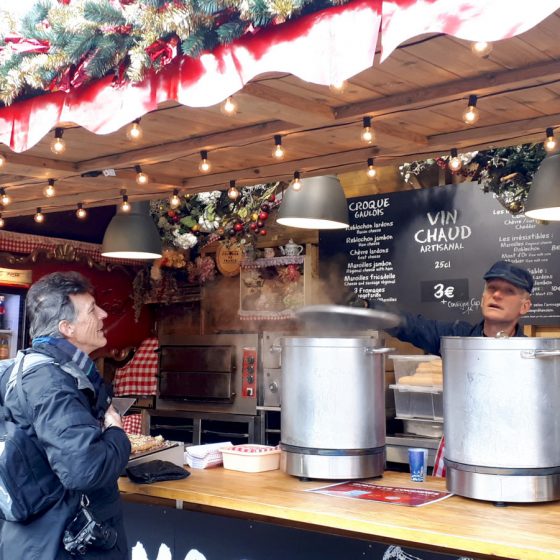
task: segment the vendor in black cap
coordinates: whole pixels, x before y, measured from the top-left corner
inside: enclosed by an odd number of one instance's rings
[[[400,326],[386,330],[391,335],[403,341],[408,342],[432,354],[440,355],[440,342],[442,336],[457,336],[470,337],[485,336],[489,337],[504,336],[524,336],[521,325],[517,321],[531,309],[531,294],[533,287],[533,278],[530,272],[508,261],[498,261],[484,274],[485,286],[482,294],[481,309],[483,320],[475,325],[462,321],[448,322],[426,319],[420,315],[416,316],[404,312]]]

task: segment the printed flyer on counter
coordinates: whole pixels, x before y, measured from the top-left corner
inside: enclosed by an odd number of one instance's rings
[[[437,502],[454,495],[448,492],[417,488],[384,486],[367,483],[355,482],[344,482],[313,489],[309,489],[308,491],[332,496],[373,501],[390,504],[415,507]]]

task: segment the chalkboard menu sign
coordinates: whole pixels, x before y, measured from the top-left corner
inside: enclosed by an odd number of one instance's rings
[[[523,323],[560,325],[560,223],[540,224],[521,215],[512,215],[490,194],[484,193],[476,182],[453,185],[348,199],[350,226],[347,230],[321,231],[319,245],[322,274],[333,275],[328,263],[343,262],[338,271],[340,284],[351,288],[362,298],[382,301],[398,309],[422,314],[429,318],[445,320],[465,320],[474,323],[480,320],[480,301],[484,283],[482,276],[496,260],[506,260],[518,263],[534,275],[533,305]]]

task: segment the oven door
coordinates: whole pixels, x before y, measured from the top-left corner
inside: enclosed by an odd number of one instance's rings
[[[235,347],[228,345],[196,346],[161,346],[160,363],[159,397],[163,399],[216,402],[232,402],[235,396],[233,380],[236,364]]]

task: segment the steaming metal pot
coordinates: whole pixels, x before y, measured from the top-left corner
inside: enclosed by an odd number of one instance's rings
[[[374,477],[382,475],[385,462],[385,423],[384,354],[392,349],[382,348],[382,341],[374,337],[335,338],[299,337],[283,337],[281,342],[282,360],[281,468],[289,474],[306,478],[343,479]]]
[[[442,337],[442,351],[444,374],[444,419],[446,477],[448,490],[459,495],[482,500],[501,502],[540,502],[560,499],[560,373],[560,339],[528,338]]]

